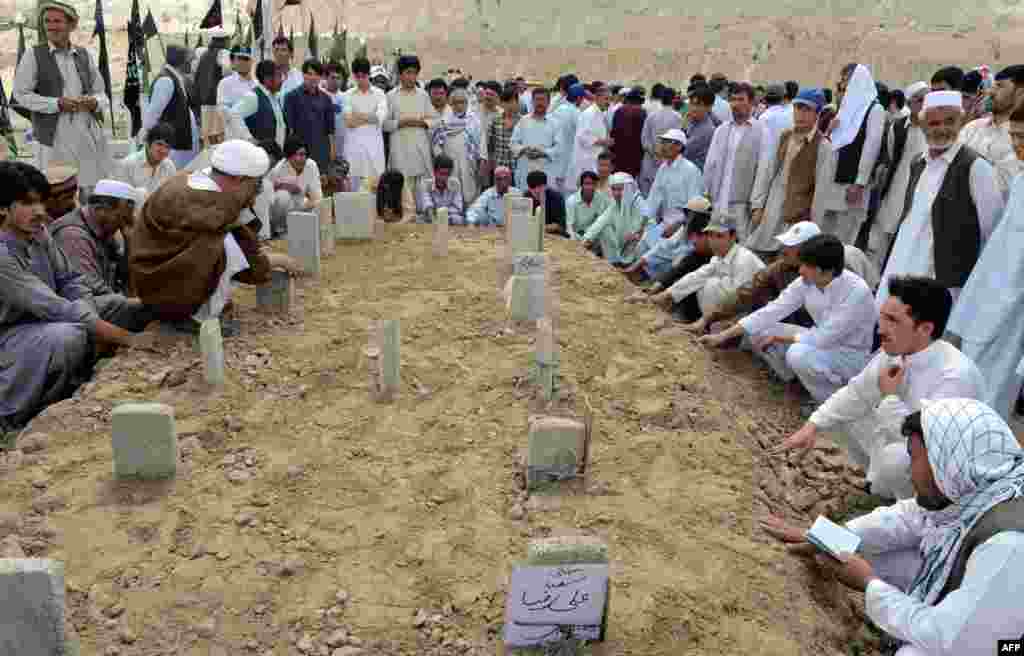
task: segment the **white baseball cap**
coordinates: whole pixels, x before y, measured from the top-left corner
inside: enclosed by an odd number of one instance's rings
[[[792,225],[787,231],[774,237],[786,247],[792,247],[797,246],[820,234],[821,230],[816,224],[810,221],[803,221]]]
[[[680,129],[670,129],[659,136],[658,138],[664,140],[673,141],[685,146],[687,142],[686,134]]]

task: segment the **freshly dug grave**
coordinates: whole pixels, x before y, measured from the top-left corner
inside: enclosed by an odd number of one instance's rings
[[[608,654],[840,654],[870,638],[857,614],[862,600],[826,583],[774,545],[754,525],[769,510],[802,519],[859,503],[862,480],[832,448],[815,451],[798,466],[764,456],[765,450],[798,426],[798,393],[772,382],[745,352],[709,353],[671,327],[658,309],[622,303],[630,284],[573,242],[546,240],[560,299],[561,397],[548,408],[529,381],[534,336],[520,325],[509,331],[498,290],[500,238],[493,231],[454,229],[447,259],[432,258],[429,226],[390,226],[373,242],[340,244],[318,280],[301,280],[291,314],[279,318],[257,312],[254,290],[242,288],[235,299],[243,335],[225,341],[228,382],[219,395],[205,388],[200,360],[190,343],[162,343],[156,352],[132,351],[107,362],[75,398],[47,409],[3,461],[4,491],[0,532],[4,550],[65,561],[69,612],[86,654],[156,655],[257,654],[493,654],[498,651],[510,563],[523,556],[530,538],[574,532],[599,536],[610,545],[612,581],[608,642],[593,651]],[[592,406],[596,424],[586,491],[525,499],[518,467],[529,415],[547,412],[581,415]],[[166,402],[175,408],[182,457],[177,479],[164,484],[114,483],[111,474],[110,411],[120,401]],[[401,319],[402,390],[393,404],[372,403],[364,351],[371,320]]]

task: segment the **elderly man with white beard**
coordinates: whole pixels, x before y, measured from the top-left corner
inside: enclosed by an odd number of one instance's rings
[[[806,532],[771,514],[760,521],[761,528],[785,545],[792,555],[815,558],[823,573],[864,594],[866,616],[885,633],[883,653],[899,656],[987,656],[996,652],[998,640],[1017,640],[1024,632],[1024,604],[1019,603],[1019,591],[1024,585],[1024,452],[1010,427],[990,408],[975,399],[946,399],[924,403],[922,410],[908,416],[901,429],[911,461],[910,475],[916,496],[846,522],[846,528],[861,538],[857,554],[839,553],[837,558],[822,553],[808,541]]]
[[[956,142],[963,120],[962,95],[956,91],[934,91],[926,95],[922,112],[928,151],[912,163],[905,207],[892,249],[887,261],[876,298],[876,305],[881,308],[888,296],[888,279],[897,275],[915,275],[932,277],[951,290],[955,304],[960,290],[967,281],[982,250],[1003,211],[1005,202],[999,191],[993,166],[969,147]]]

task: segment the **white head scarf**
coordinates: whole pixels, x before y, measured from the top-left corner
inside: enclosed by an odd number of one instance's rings
[[[1024,491],[1024,452],[1012,431],[997,413],[980,401],[967,399],[946,399],[923,402],[922,427],[929,461],[938,487],[953,505],[941,511],[924,511],[924,529],[920,549],[924,561],[910,589],[910,596],[928,605],[934,604],[950,576],[953,564],[967,534],[988,511],[997,504],[1021,496]]]
[[[837,117],[839,121],[839,125],[831,136],[833,150],[838,150],[854,141],[859,131],[864,118],[872,104],[877,98],[877,89],[871,74],[866,66],[858,64],[849,78],[846,91],[842,100]]]

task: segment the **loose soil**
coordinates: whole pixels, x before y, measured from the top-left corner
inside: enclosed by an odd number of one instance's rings
[[[860,501],[860,477],[827,445],[799,463],[767,459],[765,449],[799,426],[797,393],[776,383],[743,352],[709,353],[672,327],[655,308],[622,303],[634,289],[622,277],[569,241],[546,239],[560,298],[561,396],[547,408],[530,381],[533,333],[521,324],[509,330],[499,290],[501,238],[494,231],[454,229],[447,259],[430,257],[430,227],[389,225],[372,242],[340,243],[318,279],[299,282],[292,314],[276,318],[257,311],[254,290],[242,288],[235,299],[243,334],[225,341],[228,381],[220,394],[206,388],[199,358],[189,343],[163,343],[156,352],[128,352],[108,361],[76,397],[49,408],[28,430],[38,436],[2,458],[3,494],[0,533],[4,550],[65,561],[69,612],[85,654],[157,655],[242,654],[498,654],[510,563],[524,556],[530,538],[575,532],[599,536],[610,545],[612,581],[608,641],[595,654],[840,654],[872,644],[857,610],[864,603],[785,554],[755,528],[756,518],[769,510],[805,521],[818,512],[841,513]],[[518,469],[529,415],[547,412],[580,416],[592,407],[595,427],[587,487],[578,493],[525,498]],[[111,474],[110,412],[116,403],[153,400],[174,406],[181,449],[178,477],[164,484],[114,484]],[[372,320],[401,319],[402,389],[391,405],[372,402],[364,350]]]

